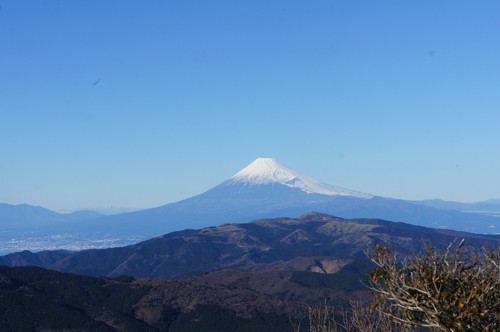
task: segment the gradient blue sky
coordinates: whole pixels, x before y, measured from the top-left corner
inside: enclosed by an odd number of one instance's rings
[[[201,193],[229,177],[258,157],[273,157],[302,173],[334,185],[379,195],[409,199],[441,198],[451,200],[474,201],[500,197],[500,1],[267,1],[158,1],[4,0],[0,4],[0,202],[41,205],[56,210],[113,207],[143,208],[157,206]]]

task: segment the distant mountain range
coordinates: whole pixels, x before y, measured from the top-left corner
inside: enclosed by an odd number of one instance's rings
[[[494,216],[500,216],[500,199],[493,199],[472,203],[464,203],[460,202],[446,201],[438,199],[429,199],[431,200],[411,201],[414,203],[443,210],[453,210],[457,211],[477,213]]]
[[[89,213],[82,213],[63,215],[37,207],[21,206],[9,206],[10,211],[0,209],[0,252],[10,252],[25,249],[37,250],[62,248],[78,250],[84,248],[116,246],[133,243],[169,232],[191,228],[196,229],[228,223],[246,222],[260,218],[280,217],[284,216],[295,217],[310,211],[316,211],[346,218],[374,218],[411,223],[417,225],[486,234],[498,234],[500,227],[500,218],[494,216],[500,211],[500,202],[492,200],[475,204],[469,204],[432,200],[415,202],[381,197],[322,183],[302,175],[271,158],[259,158],[224,182],[202,194],[177,202],[155,208],[107,216],[100,216]],[[30,213],[13,211],[32,209]]]
[[[104,215],[93,211],[87,210],[83,210],[70,213],[61,214],[42,207],[25,204],[15,205],[0,203],[0,229],[4,230],[28,228],[40,227],[52,225],[59,225],[72,222],[98,218]]]

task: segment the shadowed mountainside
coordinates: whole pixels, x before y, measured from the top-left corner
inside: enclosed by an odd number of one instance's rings
[[[19,267],[13,268],[0,266],[0,330],[5,331],[176,331],[292,331],[289,317],[298,317],[306,310],[304,305],[254,291],[180,280],[143,280],[135,281],[129,277],[113,279],[90,277],[58,272],[35,267]]]

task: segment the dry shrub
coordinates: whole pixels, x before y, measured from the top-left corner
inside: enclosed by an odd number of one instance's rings
[[[476,251],[468,249],[463,251],[463,240],[459,245],[450,244],[446,250],[440,251],[430,245],[426,245],[425,254],[410,257],[400,266],[396,260],[396,256],[390,253],[387,247],[375,246],[372,261],[378,266],[370,275],[370,286],[375,296],[373,307],[392,321],[402,326],[426,327],[438,331],[476,331],[491,332],[500,330],[499,314],[500,304],[500,249]]]

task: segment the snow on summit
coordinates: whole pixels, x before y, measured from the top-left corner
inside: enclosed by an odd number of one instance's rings
[[[257,158],[257,159],[230,178],[228,183],[244,183],[248,185],[257,185],[278,183],[293,188],[298,188],[305,192],[327,195],[332,195],[351,196],[368,199],[374,197],[373,196],[343,188],[329,185],[315,180],[302,175],[280,163],[273,158]]]
[[[256,184],[264,184],[276,182],[281,183],[286,183],[298,177],[297,173],[285,166],[281,164],[276,160],[272,158],[257,158],[257,159],[232,177],[231,179],[238,180],[241,182],[248,182]]]

